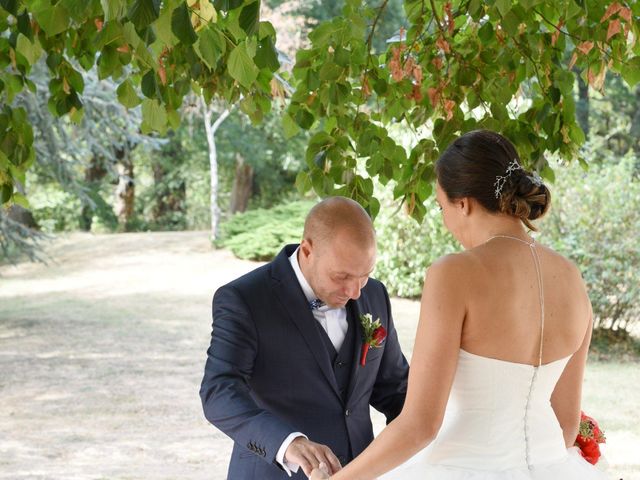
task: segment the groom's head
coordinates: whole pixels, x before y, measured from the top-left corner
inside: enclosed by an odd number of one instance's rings
[[[372,222],[368,214],[356,201],[343,197],[329,197],[313,207],[306,218],[303,236],[298,257],[302,272],[317,296],[331,307],[342,307],[351,299],[357,299],[375,265],[376,253],[376,240]]]

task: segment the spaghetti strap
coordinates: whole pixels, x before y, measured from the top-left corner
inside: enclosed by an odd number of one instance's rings
[[[544,312],[545,312],[543,288],[543,282],[540,261],[536,247],[536,244],[534,240],[530,242],[524,240],[513,236],[505,235],[495,235],[486,240],[486,243],[495,238],[505,238],[515,240],[520,242],[526,244],[529,248],[533,257],[537,277],[540,307],[540,340],[539,344],[538,367],[542,366],[543,348],[544,334],[545,316]]]

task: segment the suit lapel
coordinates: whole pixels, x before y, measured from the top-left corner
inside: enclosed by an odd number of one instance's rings
[[[321,370],[337,396],[342,400],[329,355],[318,330],[317,322],[308,305],[305,297],[289,262],[288,257],[295,250],[295,246],[287,246],[280,253],[273,263],[273,269],[274,291],[283,308],[287,313],[290,319],[299,331],[305,342],[312,353]]]

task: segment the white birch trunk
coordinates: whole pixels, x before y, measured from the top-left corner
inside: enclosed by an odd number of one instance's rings
[[[223,111],[217,119],[212,123],[214,111],[213,106],[206,104],[204,98],[200,97],[204,120],[209,151],[210,173],[210,187],[211,185],[210,198],[211,226],[211,236],[213,241],[217,240],[219,235],[220,211],[218,203],[218,192],[219,191],[217,153],[215,139],[215,134],[217,130],[231,112],[228,108]]]

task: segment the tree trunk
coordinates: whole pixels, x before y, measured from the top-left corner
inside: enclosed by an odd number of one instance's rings
[[[250,199],[253,192],[253,181],[254,169],[249,165],[244,163],[244,158],[238,154],[236,157],[236,169],[233,187],[232,188],[229,211],[233,214],[246,211],[249,199]]]
[[[106,176],[107,170],[102,159],[96,155],[93,155],[88,166],[85,171],[84,179],[86,184],[93,190],[97,190],[100,181]],[[81,210],[80,221],[79,221],[81,230],[86,231],[91,231],[94,207],[86,203],[84,203]]]
[[[169,223],[171,228],[178,228],[180,226],[175,217],[167,218],[162,218],[171,213],[185,213],[186,183],[181,179],[177,182],[177,186],[170,186],[165,184],[165,178],[171,174],[162,161],[153,161],[152,166],[154,182],[156,186],[155,190],[156,194],[155,199],[155,203],[151,213],[154,221],[165,223]],[[172,180],[169,185],[174,185],[176,182]]]
[[[117,217],[120,230],[127,231],[129,227],[134,211],[135,187],[134,182],[134,167],[132,158],[128,149],[122,148],[117,151],[116,155],[118,162],[116,166],[118,174],[118,182],[115,193],[115,202],[114,209]]]
[[[631,142],[631,146],[635,154],[635,166],[634,173],[636,176],[640,176],[640,108],[636,108],[635,113],[631,120],[630,133],[629,137]],[[640,85],[638,85],[635,90],[635,102],[636,106],[640,106]]]
[[[7,214],[8,218],[25,226],[31,229],[38,230],[40,229],[31,211],[26,209],[20,205],[14,204],[8,208]]]
[[[7,214],[8,218],[25,226],[31,229],[38,230],[40,228],[35,219],[31,211],[17,204],[12,204],[8,209]],[[21,194],[24,195],[26,194],[24,187],[18,182],[15,183],[16,190]]]
[[[225,109],[216,120],[212,123],[214,111],[212,106],[207,105],[203,97],[200,97],[204,118],[206,134],[209,150],[210,174],[210,201],[211,223],[211,236],[213,241],[217,240],[219,236],[220,210],[218,203],[218,174],[217,153],[215,139],[215,133],[222,123],[230,114],[230,109]]]
[[[590,131],[589,122],[589,111],[590,107],[589,98],[589,85],[584,81],[580,75],[578,75],[578,97],[579,97],[576,111],[578,123],[579,123],[585,135],[586,140],[588,140]]]

